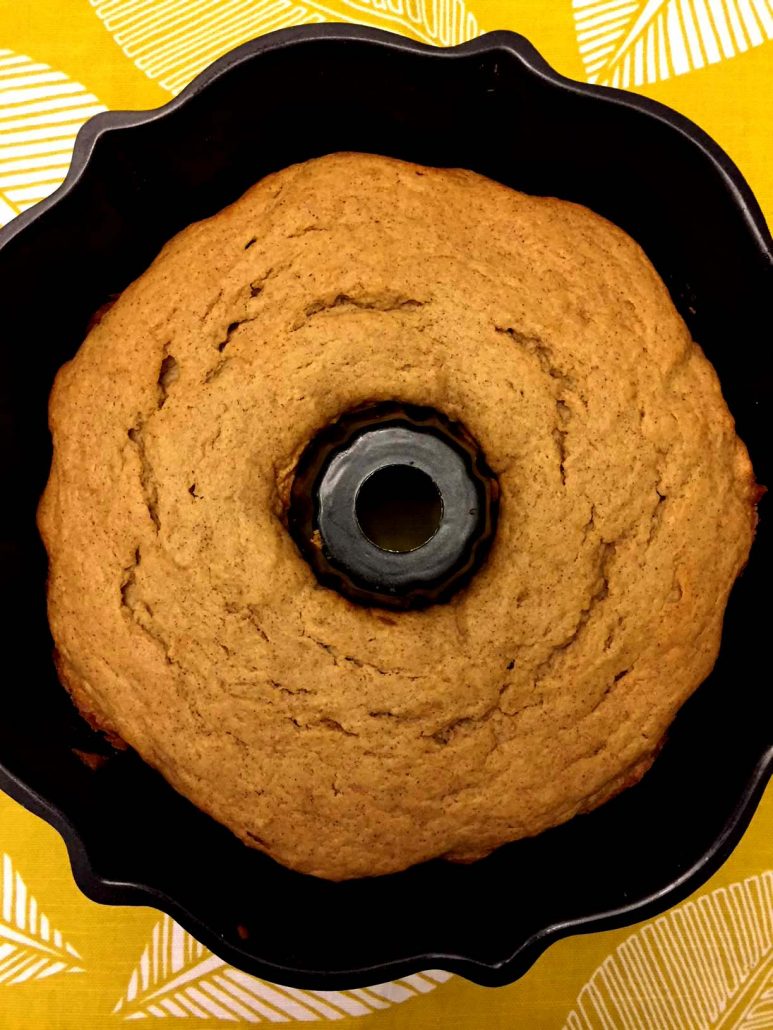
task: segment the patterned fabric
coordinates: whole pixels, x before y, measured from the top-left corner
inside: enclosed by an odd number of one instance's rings
[[[141,1020],[150,1029],[163,1018],[168,1026],[210,1028],[258,1024],[336,1021],[340,1026],[465,1030],[602,1030],[773,1029],[773,790],[771,785],[740,847],[705,887],[683,904],[643,926],[565,940],[551,947],[526,976],[507,988],[490,992],[436,969],[365,989],[331,992],[288,989],[251,977],[225,964],[164,915],[148,909],[101,907],[87,900],[74,885],[63,843],[53,829],[0,794],[0,1030],[110,1030]],[[559,71],[576,78],[624,87],[666,102],[701,124],[738,162],[770,220],[773,204],[773,0],[212,0],[8,0],[0,5],[0,225],[56,189],[66,173],[75,134],[85,119],[104,109],[153,107],[166,101],[212,60],[244,40],[280,27],[326,21],[349,21],[379,26],[440,46],[460,42],[491,28],[511,28],[528,36]]]

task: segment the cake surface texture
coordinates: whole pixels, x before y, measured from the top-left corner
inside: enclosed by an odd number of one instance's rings
[[[523,195],[468,171],[426,168],[372,155],[334,154],[269,175],[228,208],[178,234],[97,323],[55,381],[49,411],[55,456],[37,519],[49,556],[48,608],[60,679],[91,724],[126,742],[183,794],[250,844],[298,871],[334,879],[389,873],[437,856],[466,861],[585,812],[640,778],[651,763],[677,710],[713,669],[729,590],[748,556],[756,521],[754,476],[713,369],[694,341],[641,247],[608,221],[571,202]],[[487,562],[448,603],[403,613],[357,605],[318,583],[286,528],[288,496],[297,459],[316,432],[355,407],[385,400],[432,407],[467,427],[498,478],[501,496],[497,531]]]

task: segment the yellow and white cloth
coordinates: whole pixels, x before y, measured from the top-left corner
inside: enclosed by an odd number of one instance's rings
[[[165,916],[146,908],[103,908],[82,897],[73,881],[64,844],[51,828],[0,794],[0,1030],[111,1030],[135,1021],[207,1028],[264,1023],[325,1022],[372,1028],[408,1027],[431,1030],[673,1030],[773,1028],[773,790],[771,785],[739,848],[706,886],[685,903],[645,925],[559,941],[517,984],[490,991],[435,970],[361,990],[327,993],[285,989],[245,975],[211,954]],[[103,109],[147,108],[163,104],[215,58],[249,38],[281,27],[327,21],[367,23],[439,45],[458,43],[491,29],[508,28],[526,35],[557,70],[569,76],[627,88],[665,102],[695,120],[729,152],[748,180],[769,220],[773,214],[773,0],[212,0],[0,0],[0,225],[50,193],[65,176],[76,131],[85,119]]]

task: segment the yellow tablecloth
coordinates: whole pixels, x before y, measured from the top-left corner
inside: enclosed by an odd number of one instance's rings
[[[0,1030],[109,1030],[131,1020],[194,1020],[201,1029],[253,1023],[337,1020],[364,1027],[509,1028],[745,1028],[773,1027],[773,792],[770,787],[741,845],[717,875],[689,901],[647,925],[566,940],[554,945],[525,977],[510,987],[488,991],[436,970],[362,990],[327,994],[278,988],[230,969],[162,915],[147,908],[102,908],[86,900],[74,886],[64,845],[52,829],[0,794]],[[749,181],[769,219],[773,211],[773,0],[323,0],[0,0],[0,225],[52,191],[66,172],[75,131],[85,118],[105,108],[146,108],[164,103],[206,65],[233,45],[277,27],[323,21],[359,21],[446,46],[494,28],[511,28],[528,36],[553,66],[569,76],[622,86],[666,102],[699,123],[730,153]]]

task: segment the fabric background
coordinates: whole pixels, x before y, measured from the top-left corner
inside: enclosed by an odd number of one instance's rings
[[[104,908],[88,901],[73,883],[64,843],[50,827],[0,794],[0,1030],[108,1030],[140,1020],[149,1028],[161,1019],[204,1029],[234,1025],[330,1021],[375,1030],[390,1028],[610,1030],[717,1027],[757,1030],[773,1026],[773,790],[770,786],[739,848],[697,895],[649,924],[569,939],[552,946],[525,977],[509,987],[489,991],[437,970],[356,992],[302,992],[270,985],[229,968],[162,915],[147,908]],[[773,0],[325,0],[0,0],[0,225],[48,194],[64,179],[76,130],[86,118],[102,109],[147,108],[163,104],[218,55],[247,39],[280,26],[326,21],[352,21],[375,25],[441,45],[456,43],[490,29],[507,28],[526,34],[554,67],[568,76],[621,86],[665,102],[695,120],[726,149],[746,176],[770,222],[773,215]]]

